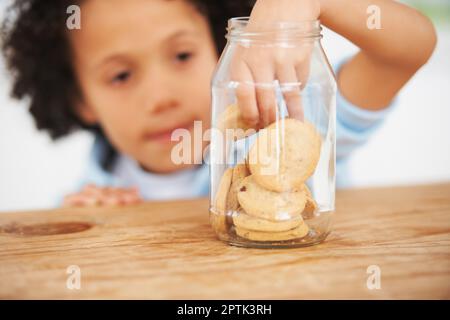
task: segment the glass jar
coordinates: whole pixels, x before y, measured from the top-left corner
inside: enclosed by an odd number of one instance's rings
[[[244,247],[270,248],[307,246],[322,242],[331,231],[331,219],[335,209],[335,144],[336,80],[320,42],[321,28],[319,21],[292,22],[281,22],[262,29],[249,31],[249,18],[231,18],[228,22],[227,44],[222,54],[212,81],[212,120],[210,152],[210,222],[218,238],[232,245]],[[248,115],[259,111],[256,122]],[[266,79],[257,74],[262,71],[266,74]]]

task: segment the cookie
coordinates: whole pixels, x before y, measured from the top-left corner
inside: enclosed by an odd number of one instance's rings
[[[265,189],[255,182],[253,174],[242,180],[241,185],[240,183],[237,196],[240,205],[248,215],[263,219],[274,221],[285,220],[289,220],[299,216],[304,209],[306,202],[306,194],[300,190],[299,191],[278,193]]]
[[[302,223],[301,225],[293,229],[287,231],[275,232],[265,232],[249,230],[237,227],[235,229],[237,235],[246,239],[254,241],[283,241],[296,239],[305,237],[309,233],[309,228],[306,223]]]
[[[305,219],[310,219],[314,217],[314,214],[317,209],[317,204],[313,198],[311,193],[309,189],[305,183],[302,188],[302,189],[306,196],[307,201],[306,202],[304,210],[302,213],[302,217]]]
[[[272,124],[266,128],[260,131],[255,143],[250,150],[248,157],[249,167],[252,174],[256,182],[265,188],[270,190],[279,192],[299,189],[306,180],[313,174],[320,157],[321,139],[319,134],[312,124],[289,118],[285,118]]]
[[[227,140],[238,140],[246,137],[255,133],[256,133],[256,129],[245,122],[241,116],[241,113],[239,108],[236,104],[232,104],[227,107],[218,118],[216,126],[217,128],[227,135]],[[228,134],[231,134],[232,139],[228,138]]]
[[[233,168],[228,168],[224,173],[219,184],[215,197],[214,205],[215,213],[210,213],[210,222],[214,230],[219,233],[224,233],[227,229],[227,221],[226,217],[227,205],[227,200],[231,184],[233,172]]]
[[[233,222],[236,227],[242,229],[254,231],[271,232],[277,232],[286,231],[297,228],[304,222],[300,215],[290,220],[278,221],[277,222],[258,218],[251,216],[247,214],[241,209],[234,214],[233,215]]]
[[[236,211],[239,207],[239,203],[237,198],[238,188],[243,179],[249,175],[250,173],[246,165],[247,164],[237,164],[233,169],[231,185],[227,199],[227,204],[226,206],[227,210]]]

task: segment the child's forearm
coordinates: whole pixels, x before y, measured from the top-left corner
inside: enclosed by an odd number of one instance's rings
[[[352,42],[368,55],[380,60],[400,66],[413,67],[420,66],[427,61],[435,45],[436,37],[432,23],[425,17],[417,11],[403,4],[389,0],[320,0],[321,8],[320,18],[323,24]],[[379,8],[380,14],[381,29],[371,29],[366,25],[371,14],[367,9],[375,6]]]
[[[417,11],[402,4],[388,0],[319,0],[321,7],[320,19],[323,24],[352,42],[361,49],[360,53],[347,63],[338,76],[339,85],[344,95],[360,107],[374,110],[386,107],[400,89],[429,58],[434,49],[436,41],[436,36],[434,28],[431,22]],[[367,21],[371,14],[367,8],[375,5],[380,9],[381,29],[372,29],[367,26]]]

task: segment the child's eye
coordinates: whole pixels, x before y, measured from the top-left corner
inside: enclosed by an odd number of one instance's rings
[[[127,71],[123,71],[117,74],[113,77],[112,82],[114,84],[120,84],[125,82],[130,78],[131,74],[131,72]]]
[[[178,53],[176,56],[177,61],[183,62],[187,61],[191,58],[193,54],[190,52],[180,52],[182,53]]]

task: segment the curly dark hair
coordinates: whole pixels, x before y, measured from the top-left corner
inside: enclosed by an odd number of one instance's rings
[[[1,28],[2,50],[6,60],[6,64],[13,78],[11,96],[18,99],[28,98],[30,102],[30,112],[34,119],[38,129],[47,130],[52,138],[56,139],[68,134],[74,130],[82,128],[101,132],[100,128],[85,125],[76,114],[74,105],[76,100],[80,98],[81,94],[71,62],[71,52],[66,30],[67,8],[71,5],[83,2],[88,0],[15,0],[7,12]],[[224,36],[227,20],[232,17],[249,16],[255,0],[186,0],[194,5],[202,15],[206,17],[209,23],[218,54],[221,53],[226,43]]]

